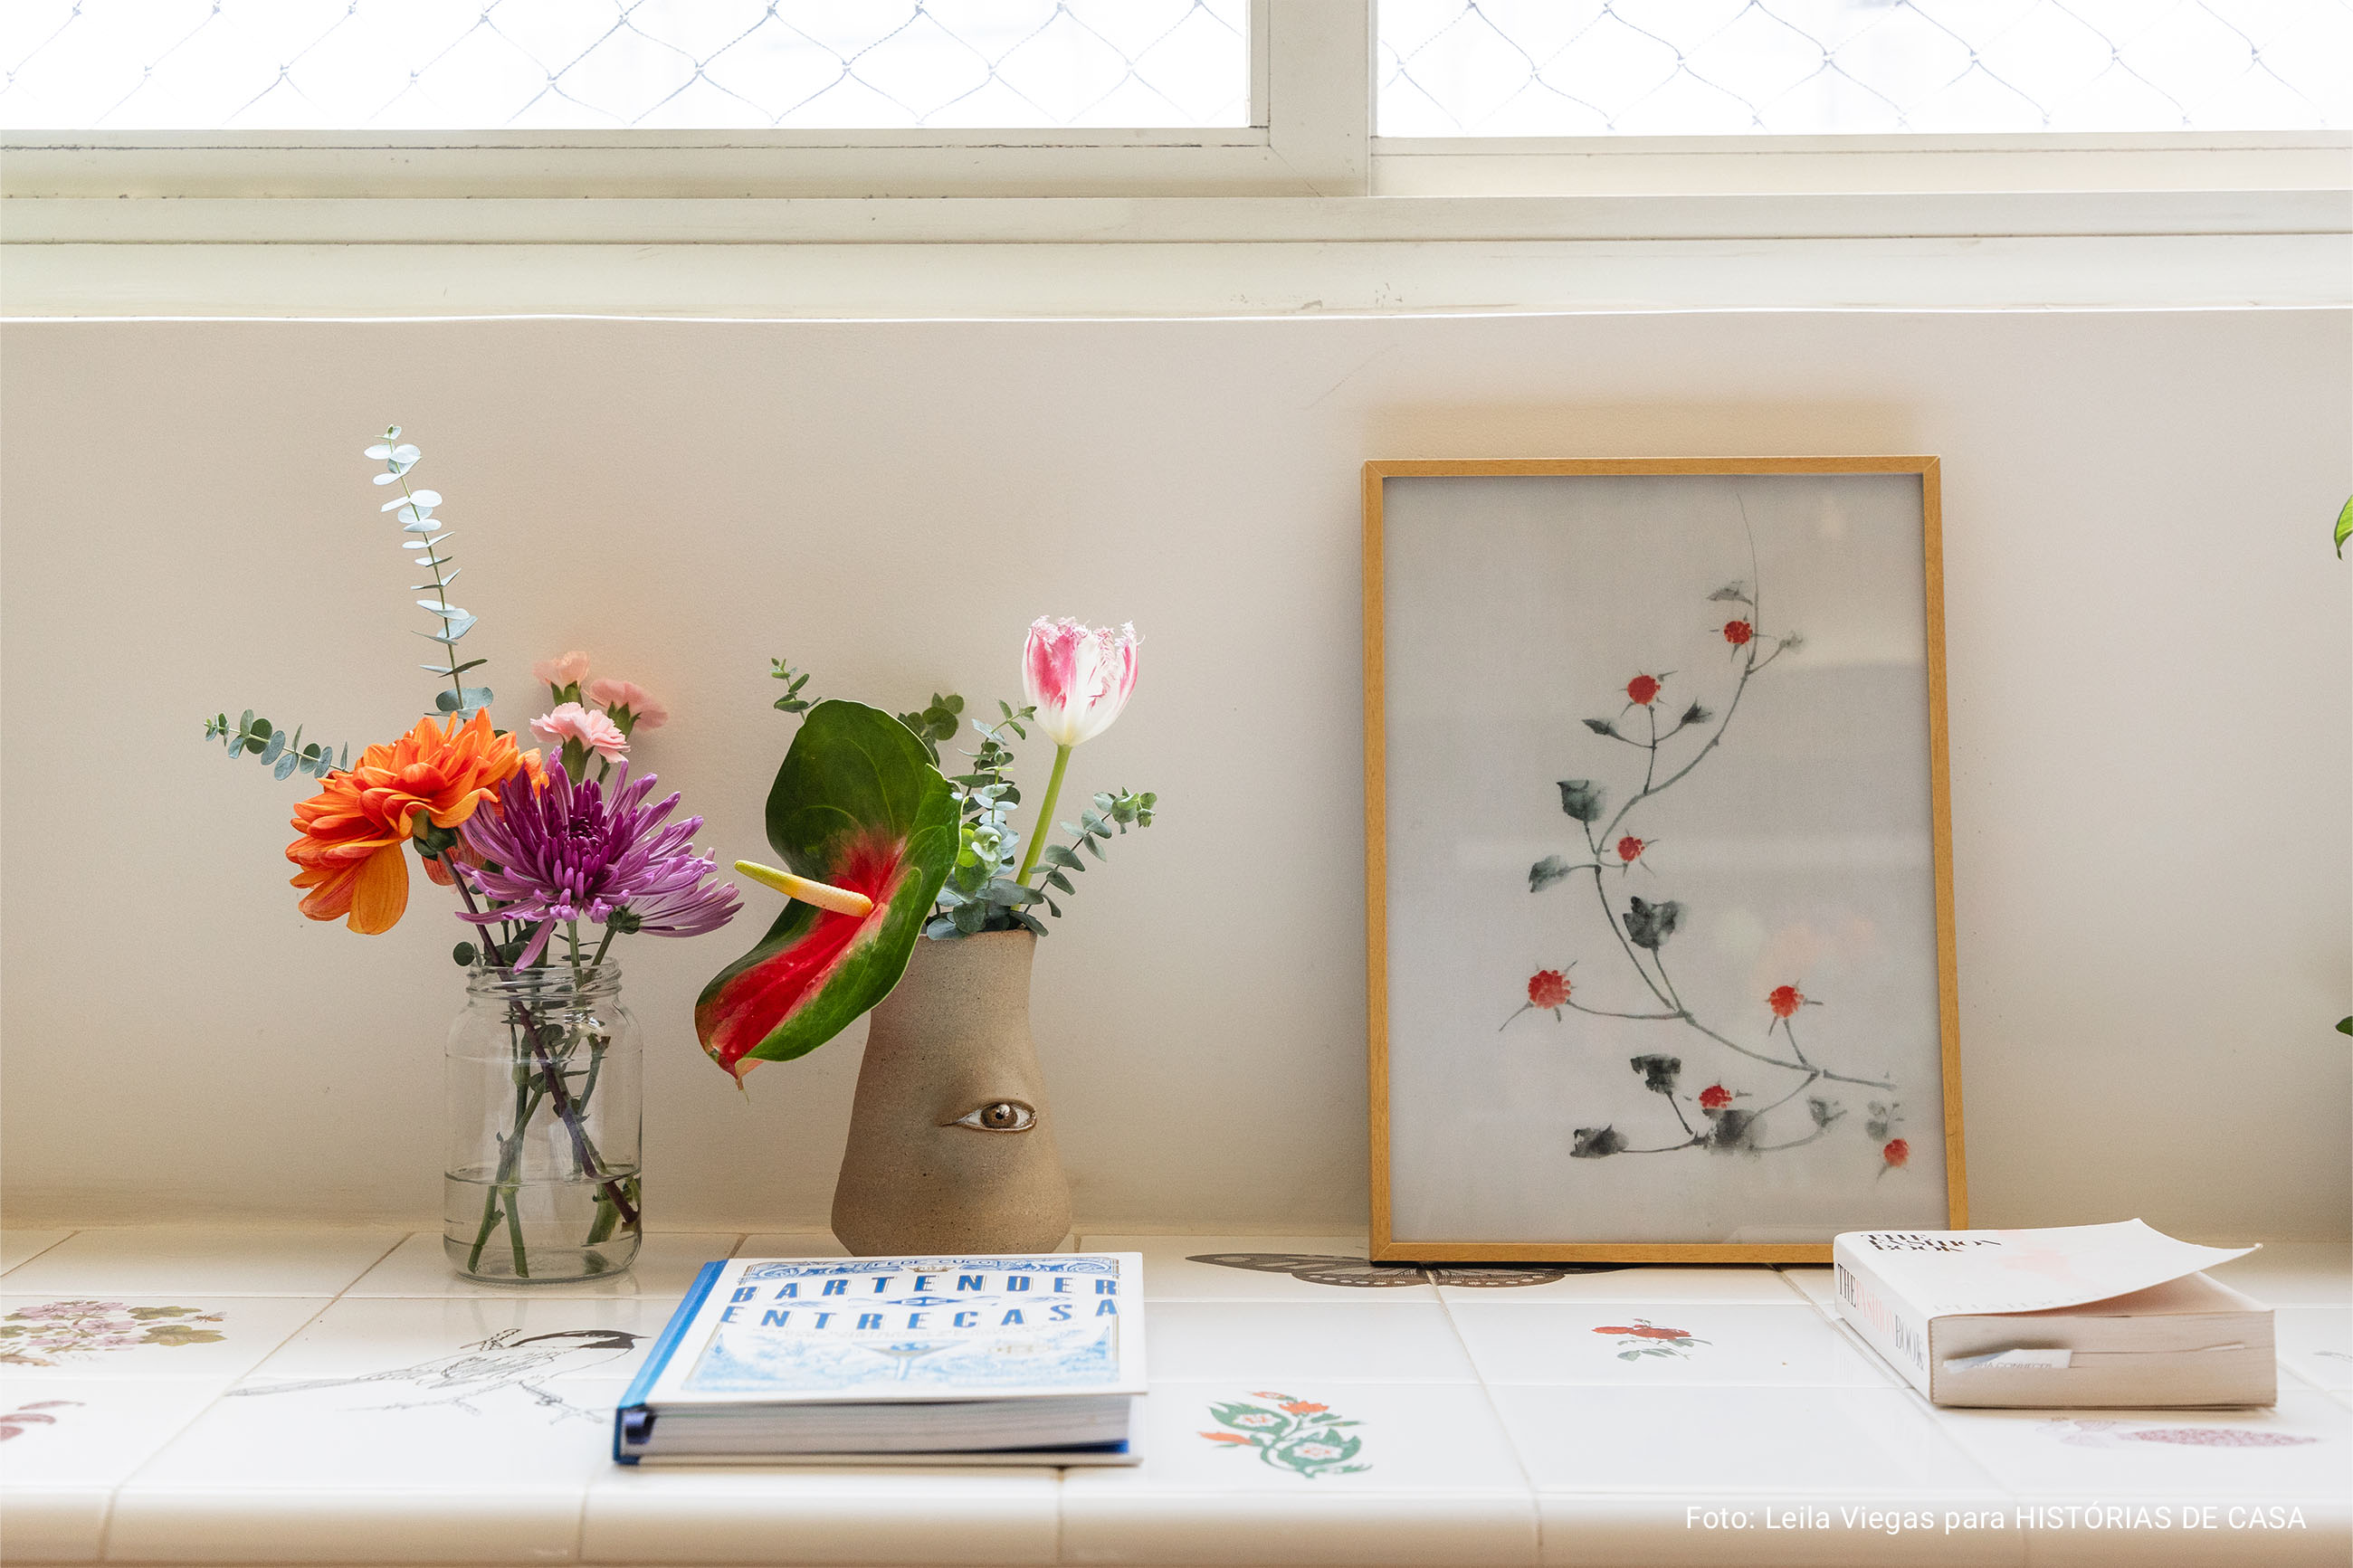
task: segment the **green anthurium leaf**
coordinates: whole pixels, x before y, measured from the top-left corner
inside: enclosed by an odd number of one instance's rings
[[[799,876],[858,891],[875,900],[871,913],[855,918],[790,901],[758,945],[706,984],[694,1010],[697,1033],[708,1055],[740,1079],[755,1061],[793,1059],[815,1049],[882,999],[897,983],[957,851],[959,834],[953,793],[914,734],[892,715],[859,703],[831,699],[811,707],[779,768],[766,805],[767,837],[782,864]]]

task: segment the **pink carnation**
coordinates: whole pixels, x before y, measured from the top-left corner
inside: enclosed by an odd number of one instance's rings
[[[632,717],[632,727],[659,728],[668,721],[668,710],[643,689],[630,681],[601,678],[587,684],[586,691],[588,698],[607,710],[626,709]]]
[[[606,714],[568,701],[529,721],[532,733],[549,749],[561,749],[567,741],[575,741],[610,761],[620,761],[628,747],[628,739]]]
[[[533,673],[535,679],[553,688],[560,688],[576,684],[585,677],[589,666],[589,656],[583,651],[572,650],[554,658],[539,661],[533,666]]]

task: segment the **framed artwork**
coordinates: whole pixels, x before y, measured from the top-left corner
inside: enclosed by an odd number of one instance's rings
[[[1855,1228],[1966,1226],[1945,727],[1937,459],[1895,458],[1372,463],[1363,472],[1372,1257],[1397,1261],[1828,1261],[1832,1235]]]

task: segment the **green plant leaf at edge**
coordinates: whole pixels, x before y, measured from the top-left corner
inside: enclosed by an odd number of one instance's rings
[[[788,902],[757,946],[712,979],[697,1000],[694,1022],[703,1047],[739,1078],[752,1061],[788,1061],[816,1049],[886,996],[900,978],[956,853],[959,833],[952,790],[914,735],[889,713],[854,702],[830,699],[811,708],[777,772],[766,803],[766,837],[782,863],[797,875],[842,886],[849,853],[861,837],[896,843],[902,874],[889,902],[864,919],[846,947],[797,987],[786,986],[782,1009],[755,1044],[730,1063],[713,1040],[733,1017],[740,1027],[754,1026],[762,1010],[776,1010],[772,994],[729,984],[755,969],[789,977],[804,943],[841,931],[837,922],[820,933],[820,921],[843,921],[800,901]]]

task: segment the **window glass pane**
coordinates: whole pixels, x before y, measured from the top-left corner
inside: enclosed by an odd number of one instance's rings
[[[1494,136],[2158,132],[2343,128],[2353,124],[2353,0],[1379,0],[1377,132],[1387,136]]]
[[[1196,127],[1247,125],[1250,121],[1249,0],[5,0],[0,14],[0,128],[303,130]]]

